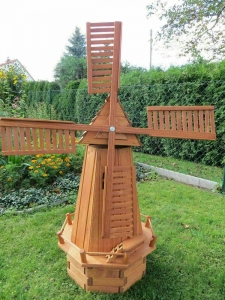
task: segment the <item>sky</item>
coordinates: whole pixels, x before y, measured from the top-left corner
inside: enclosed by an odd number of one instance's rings
[[[149,69],[150,63],[150,28],[153,33],[153,38],[160,26],[160,22],[154,17],[150,19],[147,16],[147,11],[146,6],[151,3],[151,0],[115,0],[111,1],[101,0],[0,0],[0,64],[5,62],[7,58],[12,59],[18,59],[35,80],[43,80],[54,81],[54,69],[64,52],[69,39],[74,31],[76,26],[81,29],[81,33],[86,35],[86,22],[103,22],[122,21],[122,43],[121,62],[127,61],[132,65],[143,67]],[[168,55],[160,55],[156,50],[153,44],[152,59],[152,65],[166,68],[172,65],[185,63],[179,57],[178,49],[177,48]]]

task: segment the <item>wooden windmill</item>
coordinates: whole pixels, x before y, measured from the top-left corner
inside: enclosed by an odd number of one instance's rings
[[[88,93],[110,93],[99,112],[89,125],[70,122],[4,118],[0,119],[3,155],[50,153],[67,153],[75,151],[75,130],[85,131],[79,143],[87,144],[76,207],[74,214],[67,214],[64,224],[58,234],[58,245],[67,255],[67,272],[81,287],[88,291],[97,291],[117,293],[125,291],[145,274],[146,266],[146,256],[155,249],[156,237],[153,232],[150,216],[140,215],[137,196],[135,168],[133,164],[131,147],[141,145],[135,134],[145,134],[156,137],[215,140],[214,115],[212,106],[202,106],[148,107],[148,128],[133,128],[120,103],[117,95],[119,86],[121,35],[121,22],[109,23],[87,23]],[[141,223],[141,216],[145,217],[145,223]]]

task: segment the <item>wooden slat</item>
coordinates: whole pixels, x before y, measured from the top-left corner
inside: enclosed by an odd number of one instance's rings
[[[97,57],[101,57],[112,58],[113,56],[113,51],[107,51],[107,52],[106,51],[102,52],[91,52],[91,57],[93,61],[93,58]]]
[[[133,218],[133,213],[131,212],[129,213],[124,214],[122,215],[111,215],[111,221],[122,220],[127,220],[131,218]]]
[[[39,129],[40,135],[40,148],[43,149],[45,148],[44,141],[44,129]]]
[[[96,64],[107,63],[112,63],[113,62],[113,58],[107,57],[105,58],[92,58],[91,60],[92,64]],[[93,75],[94,77],[94,74]]]
[[[131,183],[132,181],[131,176],[126,177],[124,176],[125,177],[115,178],[114,177],[113,184],[119,183],[123,184],[124,183]]]
[[[111,83],[112,82],[106,82],[102,83],[94,83],[92,84],[93,88],[101,88],[110,87]]]
[[[105,33],[101,34],[91,34],[91,40],[95,39],[98,38],[96,39],[107,38],[105,39],[110,38],[114,38],[114,34],[112,33]],[[92,44],[92,41],[91,42]]]
[[[153,113],[153,117],[154,129],[158,129],[158,122],[157,115],[157,111],[154,111]]]
[[[115,48],[112,46],[97,46],[93,45],[92,47],[91,45],[91,52],[98,51],[111,51]]]
[[[133,210],[131,206],[130,208],[122,209],[115,209],[112,211],[111,212],[112,216],[113,215],[122,214],[120,215],[124,214],[128,214],[133,212]]]
[[[198,111],[194,111],[193,115],[194,121],[194,132],[198,132],[199,131],[198,124]]]
[[[6,128],[4,127],[0,127],[1,129],[1,137],[2,149],[5,150],[7,149],[6,142],[6,135],[7,137],[6,132]]]
[[[210,132],[209,123],[209,112],[207,109],[205,112],[205,130],[206,132]]]
[[[112,73],[112,69],[108,70],[93,70],[92,74],[94,75],[92,76],[106,75],[111,75]]]
[[[193,131],[192,116],[192,111],[187,111],[188,119],[188,131]]]
[[[182,130],[181,117],[181,111],[177,111],[176,118],[177,123],[176,121],[177,124],[177,130]]]
[[[18,151],[19,150],[19,146],[18,133],[18,128],[16,127],[11,128],[13,129],[13,135],[14,147],[15,151]]]
[[[20,139],[21,151],[25,151],[25,145],[24,132],[24,128],[20,128]]]
[[[114,28],[113,28],[107,27],[109,28],[90,28],[90,32],[92,33],[97,32],[95,33],[104,32],[114,32]]]
[[[10,127],[6,127],[6,136],[7,146],[7,150],[10,150],[8,151],[12,150],[12,141],[11,128]]]
[[[112,77],[110,76],[106,76],[102,77],[93,77],[93,82],[97,81],[97,82],[101,81],[99,82],[103,81],[107,81],[111,82]]]
[[[130,201],[128,200],[132,199],[132,195],[127,195],[129,196],[114,197],[112,198],[112,202],[115,203],[123,201]]]
[[[27,150],[31,151],[32,149],[31,145],[30,130],[29,128],[26,128],[25,133],[26,131],[26,142]]]
[[[109,88],[100,88],[102,89],[98,88],[100,89],[94,89],[92,90],[92,94],[103,93],[108,93],[112,90]]]
[[[38,144],[38,140],[37,135],[36,128],[33,128],[32,130],[33,140],[33,144],[34,150],[38,150],[39,149]],[[22,141],[21,141],[22,143],[24,142]]]
[[[64,148],[63,141],[63,134],[62,130],[58,130],[59,138],[59,149],[63,149]]]
[[[187,131],[187,121],[186,110],[183,110],[182,113],[182,121],[183,131]]]
[[[111,209],[115,209],[122,208],[120,209],[124,208],[128,208],[127,207],[129,208],[133,206],[133,203],[132,198],[131,196],[130,201],[123,202],[125,201],[117,202],[113,202],[111,206],[113,208]]]
[[[128,233],[133,232],[133,225],[128,226],[122,227],[110,228],[110,233],[114,234],[116,233],[120,234],[121,233],[130,232]]]
[[[169,130],[170,129],[169,120],[169,111],[165,111],[165,129]]]
[[[113,191],[120,190],[120,191],[124,190],[128,190],[132,189],[132,184],[131,183],[129,184],[123,184],[125,183],[121,184],[123,183],[119,184],[114,184],[114,180],[113,183]]]
[[[45,132],[46,130],[46,149],[52,150],[51,149],[51,138],[50,129],[46,129]]]
[[[115,23],[114,25],[114,22],[103,22],[99,23],[89,23],[91,28],[96,27],[114,27]]]
[[[172,130],[176,130],[176,120],[175,111],[170,111],[171,123]]]
[[[114,65],[110,64],[95,64],[97,65],[93,64],[91,66],[92,70],[108,69],[112,69],[112,66]]]
[[[163,111],[159,111],[159,129],[164,129],[163,115]]]
[[[93,45],[109,45],[114,44],[114,39],[105,39],[99,40],[101,39],[97,40],[92,40],[91,43]]]
[[[201,109],[199,112],[199,130],[200,132],[204,132],[204,128],[203,117],[203,112]]]
[[[111,226],[112,228],[115,227],[125,226],[128,225],[128,226],[133,224],[133,220],[132,219],[126,220],[120,221],[122,220],[116,221],[111,222]]]

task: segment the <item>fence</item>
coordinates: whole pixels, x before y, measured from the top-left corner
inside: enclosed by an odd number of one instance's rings
[[[157,156],[166,157],[172,157],[183,160],[188,160],[194,162],[222,167],[225,159],[225,149],[224,145],[225,137],[225,81],[208,81],[206,82],[191,82],[168,84],[137,85],[133,86],[121,86],[119,93],[119,98],[126,112],[134,127],[147,127],[147,119],[146,106],[183,105],[214,105],[215,109],[215,121],[217,136],[217,141],[202,141],[160,138],[152,138],[144,136],[139,136],[143,146],[139,149],[134,150]],[[56,119],[74,121],[80,123],[89,123],[104,102],[107,94],[101,94],[89,95],[86,88],[80,88],[77,90],[52,90],[41,92],[29,92],[27,98],[27,108],[25,114],[26,117],[49,119]]]

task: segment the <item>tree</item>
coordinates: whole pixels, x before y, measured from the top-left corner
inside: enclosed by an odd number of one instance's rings
[[[164,42],[165,48],[175,47],[174,45],[177,41],[181,47],[181,55],[184,56],[190,55],[193,57],[203,57],[212,60],[216,60],[224,58],[225,50],[225,4],[224,0],[177,0],[175,4],[171,3],[172,1],[153,0],[153,4],[147,6],[148,14],[150,17],[154,14],[158,16],[160,20],[164,22],[159,32],[158,30],[156,40]]]
[[[59,84],[62,89],[66,86],[69,81],[82,79],[87,77],[86,58],[85,59],[86,54],[85,37],[80,31],[80,30],[77,26],[72,36],[68,41],[70,44],[66,46],[67,52],[63,54],[59,62],[56,66],[54,70],[54,77]]]
[[[74,80],[82,79],[87,77],[87,73],[86,60],[85,58],[76,58],[72,56],[66,55],[65,55],[61,57],[60,61],[56,66],[54,72],[54,77],[59,84],[62,89],[66,86],[69,81]]]
[[[83,59],[86,55],[86,40],[84,35],[82,34],[81,33],[79,28],[77,27],[76,26],[74,33],[73,33],[71,38],[69,38],[68,42],[71,44],[66,46],[66,50],[67,50],[69,55],[80,58],[82,57]]]

